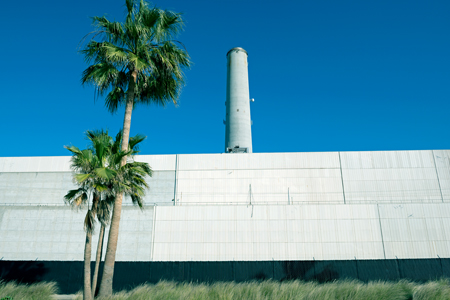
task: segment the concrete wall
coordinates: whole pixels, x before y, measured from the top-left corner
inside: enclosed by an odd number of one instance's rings
[[[121,221],[117,261],[191,261],[326,260],[425,258],[450,257],[450,235],[446,234],[450,226],[450,203],[428,204],[415,204],[302,205],[194,206],[165,206],[147,207],[144,211],[131,207],[124,207]],[[0,252],[4,260],[50,260],[75,261],[82,260],[85,237],[83,229],[84,211],[76,212],[67,207],[46,207],[0,206]],[[94,235],[93,244],[97,244],[97,235]]]
[[[150,189],[145,199],[146,207],[142,212],[125,199],[117,261],[201,261],[334,260],[450,257],[450,236],[447,232],[450,224],[450,150],[422,151],[295,153],[209,154],[138,156],[137,160],[149,162],[155,173],[149,181]],[[38,157],[34,158],[0,158],[0,256],[5,260],[42,260],[81,261],[83,257],[84,238],[83,223],[85,211],[76,212],[64,205],[63,196],[69,189],[74,188],[71,177],[69,157]]]
[[[147,205],[172,205],[175,198],[178,205],[223,204],[274,204],[321,204],[423,203],[435,203],[450,202],[450,150],[427,150],[421,151],[334,152],[320,153],[263,153],[241,154],[140,155],[136,160],[149,162],[154,171],[153,177],[148,179],[150,187],[144,200]],[[69,157],[0,158],[0,205],[63,205],[62,198],[67,191],[75,187],[72,181]],[[125,205],[130,205],[130,201],[125,201]]]
[[[86,210],[75,211],[68,207],[32,206],[0,206],[0,256],[3,260],[46,261],[82,261],[84,257],[85,233],[83,229],[83,224]],[[152,261],[153,222],[154,212],[153,207],[147,207],[143,211],[133,207],[123,207],[120,229],[119,243],[116,257],[118,261]],[[92,260],[95,260],[95,254],[98,240],[99,224],[97,224],[92,243]],[[104,236],[108,237],[109,229]]]

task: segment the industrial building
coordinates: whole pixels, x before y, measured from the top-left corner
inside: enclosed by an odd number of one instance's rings
[[[125,198],[120,228],[114,288],[118,289],[131,287],[146,282],[156,282],[162,279],[185,281],[248,280],[273,278],[279,280],[299,278],[323,281],[347,278],[365,280],[396,280],[402,278],[421,281],[450,275],[450,150],[289,153],[254,153],[251,144],[251,126],[245,49],[233,48],[228,55],[228,65],[245,68],[243,79],[234,80],[242,74],[229,67],[228,75],[225,154],[139,155],[136,159],[150,164],[155,174],[147,180],[150,186],[145,198],[145,209],[141,211]],[[82,285],[82,265],[85,237],[83,229],[84,211],[78,212],[64,204],[63,197],[73,187],[70,157],[2,157],[0,163],[0,277],[7,280],[15,279],[30,282],[55,279],[64,293],[76,292]],[[97,235],[93,235],[93,245],[97,244]]]

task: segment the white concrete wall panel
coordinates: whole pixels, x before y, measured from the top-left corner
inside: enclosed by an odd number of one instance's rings
[[[72,173],[70,172],[6,172],[0,173],[0,205],[39,205],[64,206],[64,196],[69,190],[77,188],[72,181]]]
[[[135,155],[135,160],[141,162],[145,162],[149,164],[153,171],[173,171],[175,170],[176,160],[176,155],[137,155],[136,157]]]
[[[70,172],[70,156],[61,156],[57,157],[0,157],[0,173],[9,172]]]
[[[346,203],[379,203],[434,202],[442,202],[442,199],[438,177],[434,163],[432,151],[381,151],[377,152],[341,152],[342,173]]]
[[[69,190],[78,188],[73,182],[73,174],[70,172],[6,172],[0,174],[0,205],[29,205],[64,206],[64,196]],[[174,193],[175,171],[153,171],[153,177],[146,179],[149,187],[144,198],[144,203],[148,205],[155,203],[162,205],[173,204]],[[123,205],[132,205],[131,200],[127,198]]]
[[[341,162],[343,169],[378,169],[401,168],[434,168],[434,163],[431,149],[421,151],[371,151],[349,152],[340,152]]]
[[[413,204],[379,205],[381,223],[386,254],[386,259],[399,258],[425,258],[450,257],[450,251],[449,247],[450,243],[450,231],[446,228],[450,228],[450,204],[445,203],[435,204],[426,204],[419,203]]]
[[[84,257],[85,235],[83,228],[85,210],[75,211],[68,207],[26,207],[0,206],[0,257],[4,260],[45,260],[82,261]],[[123,208],[119,237],[119,244],[116,257],[118,261],[150,261],[153,223],[153,208],[151,207],[143,211],[136,208]],[[97,224],[92,243],[92,260],[95,260],[96,250],[100,225]],[[104,255],[107,247],[104,243]],[[106,240],[109,231],[105,235]]]
[[[56,157],[0,157],[0,173],[5,172],[70,172],[70,162],[71,156],[58,156]],[[135,157],[137,161],[145,162],[149,163],[153,170],[175,170],[176,155],[139,155]]]
[[[450,202],[450,150],[433,150],[436,166],[437,171],[439,179],[439,182],[442,193],[443,201],[446,202]]]
[[[274,169],[297,169],[314,168],[318,169],[327,168],[339,168],[339,157],[337,152],[323,152],[309,153],[306,152],[302,153],[272,153],[230,154],[184,154],[178,156],[179,162],[179,170],[251,170]]]
[[[85,236],[83,229],[84,214],[72,212],[68,207],[8,207],[2,206],[0,209],[3,213],[1,217],[0,232],[0,253],[4,260],[83,260],[83,256]]]
[[[146,207],[143,211],[136,207],[125,207],[122,212],[119,235],[118,246],[116,256],[116,261],[152,261],[152,248],[154,207]],[[105,245],[105,249],[104,253],[106,253],[106,243]]]
[[[147,178],[147,182],[149,186],[144,197],[144,204],[147,205],[157,204],[158,205],[173,205],[172,199],[174,199],[175,172],[176,171],[165,171],[153,171],[153,177]],[[126,202],[130,203],[129,201]]]
[[[376,205],[314,205],[252,206],[195,206],[157,207],[156,220],[154,261],[195,261],[260,260],[298,260],[355,259],[380,259],[384,257]]]
[[[161,206],[146,208],[142,213],[138,208],[123,207],[117,256],[117,261],[216,261],[239,260],[315,260],[370,259],[383,259],[386,252],[386,258],[409,258],[450,257],[449,246],[450,204],[413,204],[379,205],[380,220],[378,216],[377,205],[309,205],[235,206]],[[14,207],[0,206],[0,251],[4,260],[82,260],[85,234],[82,228],[85,211],[76,212],[67,207]],[[94,234],[92,256],[94,260],[98,235]],[[157,217],[153,221],[154,209]]]
[[[259,164],[255,162],[255,166],[247,165],[248,170],[234,163],[247,155],[232,155],[233,167],[239,167],[234,169],[222,169],[218,167],[207,169],[202,168],[190,170],[184,170],[181,166],[185,160],[183,155],[180,159],[180,169],[177,173],[177,197],[180,203],[250,203],[250,184],[252,191],[252,203],[273,203],[286,204],[290,202],[315,203],[319,202],[328,203],[343,203],[342,181],[339,169],[315,168],[295,168],[286,164],[286,160],[279,159],[265,168],[257,168],[267,160],[262,156]],[[290,200],[288,196],[289,189]]]
[[[404,169],[343,169],[342,173],[344,185],[345,196],[347,203],[377,202],[381,203],[386,202],[394,203],[411,202],[442,202],[441,194],[435,168],[406,168]]]

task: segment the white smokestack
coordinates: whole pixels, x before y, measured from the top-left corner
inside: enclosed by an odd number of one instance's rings
[[[226,104],[226,125],[225,152],[243,152],[252,153],[252,143],[249,93],[247,52],[241,48],[237,47],[230,50],[227,54],[227,81]]]

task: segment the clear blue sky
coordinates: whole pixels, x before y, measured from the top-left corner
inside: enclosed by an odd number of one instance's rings
[[[177,38],[185,44],[191,56],[193,67],[185,72],[187,80],[177,107],[140,106],[133,112],[131,134],[141,133],[149,136],[141,148],[142,154],[219,153],[224,151],[225,127],[222,122],[225,117],[226,53],[231,47],[243,47],[249,54],[250,96],[256,100],[251,107],[254,152],[279,152],[450,149],[450,1],[375,1],[197,0],[162,0],[152,3],[162,8],[184,13],[185,31]],[[20,2],[9,1],[2,4],[0,23],[2,29],[1,116],[3,126],[0,151],[0,156],[53,156],[70,155],[62,146],[71,144],[84,149],[87,143],[83,134],[88,129],[108,128],[113,135],[118,131],[123,122],[123,109],[113,116],[107,112],[102,98],[94,102],[94,88],[80,85],[80,76],[86,65],[76,49],[82,37],[93,29],[89,17],[104,15],[121,22],[124,18],[124,0],[36,1],[25,0]]]

